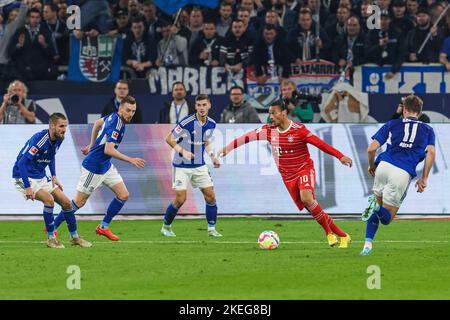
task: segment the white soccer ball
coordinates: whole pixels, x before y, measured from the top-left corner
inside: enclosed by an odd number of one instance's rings
[[[258,240],[258,244],[260,248],[267,250],[270,250],[275,249],[279,246],[280,242],[280,239],[277,233],[273,231],[263,231],[259,236]]]

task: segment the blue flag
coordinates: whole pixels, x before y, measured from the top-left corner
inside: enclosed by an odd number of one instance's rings
[[[218,6],[219,0],[154,0],[154,2],[158,8],[165,12],[166,14],[171,15],[175,13],[181,8],[188,4],[192,4],[196,5],[205,6],[211,8],[215,8]]]
[[[120,77],[120,71],[122,56],[122,49],[123,41],[122,37],[117,37],[113,38],[106,35],[100,35],[94,38],[90,37],[84,37],[80,40],[71,35],[70,42],[70,57],[68,73],[68,80],[77,81],[110,82],[117,82]]]

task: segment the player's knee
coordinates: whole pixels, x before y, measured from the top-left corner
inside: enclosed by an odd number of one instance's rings
[[[66,199],[63,200],[60,204],[63,210],[68,211],[72,209],[72,205],[70,200],[66,198]]]
[[[121,200],[123,201],[127,201],[129,198],[129,192],[127,191],[123,191],[125,192],[120,193],[117,197]]]
[[[179,208],[185,203],[186,199],[186,195],[177,195],[174,201],[174,205],[178,208]]]
[[[315,200],[314,199],[312,196],[306,195],[304,196],[302,196],[301,199],[303,203],[306,207],[309,207],[313,205]]]
[[[43,202],[45,206],[54,207],[54,201],[55,203],[53,196],[49,195],[48,197],[44,198],[42,202]]]
[[[211,204],[215,204],[216,201],[215,196],[216,195],[213,194],[209,195],[205,195],[205,198],[204,196],[206,203]]]

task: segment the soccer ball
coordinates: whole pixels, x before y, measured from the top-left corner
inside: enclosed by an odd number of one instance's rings
[[[263,231],[259,236],[258,240],[258,244],[260,248],[267,250],[269,250],[276,249],[279,245],[280,241],[279,237],[277,233],[273,231]]]

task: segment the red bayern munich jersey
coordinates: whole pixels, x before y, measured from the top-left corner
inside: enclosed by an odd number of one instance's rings
[[[266,140],[271,144],[273,156],[279,171],[284,181],[290,181],[298,177],[300,172],[314,167],[314,163],[310,156],[307,144],[312,144],[321,150],[339,159],[343,157],[343,154],[310,132],[303,124],[291,121],[289,128],[285,131],[281,131],[274,125],[265,125],[238,138],[226,146],[228,152],[241,145],[256,140]]]

